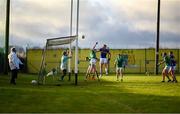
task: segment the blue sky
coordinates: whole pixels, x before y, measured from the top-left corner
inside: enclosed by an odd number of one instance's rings
[[[111,48],[144,48],[155,47],[156,29],[156,22],[157,0],[80,0],[80,34],[84,34],[86,37],[84,40],[80,39],[79,45],[83,48],[87,48],[91,47],[97,40],[99,43],[99,47],[105,43]],[[65,36],[69,35],[70,9],[70,0],[12,0],[11,15],[11,27],[10,44],[14,45],[18,45],[25,46],[28,44],[32,46],[37,46],[44,47],[46,38]],[[161,33],[160,46],[164,48],[180,48],[180,13],[177,12],[180,10],[180,0],[162,0],[161,9]],[[74,31],[75,29],[75,22],[74,24]],[[75,15],[74,17],[74,23],[75,21]]]

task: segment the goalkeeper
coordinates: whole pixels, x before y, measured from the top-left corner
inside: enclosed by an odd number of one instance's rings
[[[67,72],[67,68],[68,64],[67,66],[68,62],[68,58],[69,60],[72,56],[71,57],[71,52],[69,53],[66,51],[64,51],[62,56],[61,59],[61,63],[60,67],[62,71],[62,75],[63,74],[60,78],[61,81],[63,81],[65,76],[66,76]]]

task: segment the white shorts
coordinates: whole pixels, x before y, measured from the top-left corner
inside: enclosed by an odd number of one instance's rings
[[[61,70],[63,70],[67,69],[67,65],[63,64],[60,65]]]
[[[90,65],[96,65],[96,59],[92,58],[90,61]]]
[[[176,66],[171,66],[171,68],[170,69],[174,71],[176,70]]]
[[[163,70],[169,71],[171,67],[169,66],[165,66]]]
[[[107,64],[108,62],[107,58],[100,58],[100,63],[103,64]]]
[[[117,67],[116,70],[116,72],[120,72],[118,71],[122,72],[123,71],[123,67]]]

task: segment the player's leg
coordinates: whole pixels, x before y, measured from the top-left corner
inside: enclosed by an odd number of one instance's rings
[[[16,69],[14,69],[13,71],[12,69],[11,75],[11,79],[10,83],[16,85],[16,77],[17,73],[16,75]]]
[[[174,80],[173,71],[172,66],[171,66],[168,72],[168,75],[169,73],[172,78],[174,82]]]
[[[61,81],[63,81],[65,76],[66,76],[67,70],[65,69],[62,70],[63,75],[61,77]]]
[[[107,58],[104,58],[105,68],[106,75],[108,75],[108,62]]]
[[[99,79],[99,75],[95,64],[95,73],[98,79]]]
[[[165,66],[162,72],[163,79],[162,82],[165,82],[165,77],[169,78],[168,79],[168,82],[172,81],[171,80],[168,75],[169,67],[167,66]]]
[[[95,77],[96,68],[95,70],[95,65],[93,63],[92,67],[92,71],[93,75],[92,80],[93,80],[97,79]]]
[[[93,79],[94,75],[94,66],[92,61],[90,65],[90,69],[89,73],[90,75],[89,74],[89,79]],[[92,73],[93,77],[91,78],[90,76]]]
[[[173,74],[175,82],[176,84],[178,82],[175,74],[176,66],[173,66]]]
[[[93,59],[93,65],[94,75],[96,75],[98,80],[99,81],[100,81],[97,70],[96,65],[96,59]]]
[[[91,59],[89,64],[86,76],[86,80],[85,78],[86,81],[88,77],[90,80],[90,76],[92,72],[92,66],[93,62],[92,59]]]
[[[123,81],[123,68],[120,68],[120,70],[121,82]]]
[[[86,74],[84,81],[85,79],[85,82],[90,75],[90,67],[91,69],[90,63],[87,69]]]
[[[100,68],[100,77],[102,77],[102,73],[103,63],[103,58],[100,58],[100,64],[99,62]]]
[[[171,82],[171,80],[169,76],[168,76],[170,68],[170,66],[166,66],[166,72],[165,70],[166,74],[167,79],[168,77],[168,82]]]
[[[173,78],[173,82],[177,83],[176,75],[175,74],[175,70],[176,66],[172,66],[170,70],[170,72]]]
[[[89,74],[88,78],[91,79],[91,75],[93,71],[93,67],[92,63],[90,63],[89,70]]]
[[[95,66],[94,70],[95,68],[95,73],[97,77],[98,81],[100,81],[100,79],[97,71],[96,64]]]
[[[93,74],[94,78],[93,78],[95,81],[95,76],[96,74],[97,78],[99,82],[100,80],[96,67],[95,63],[93,66],[93,70],[94,76]]]
[[[166,73],[170,75],[170,78],[171,76],[174,81],[174,78],[173,73],[172,69],[173,71],[172,66],[170,66],[168,70],[168,73]]]
[[[165,69],[166,71],[165,67],[162,71],[162,82],[165,82],[165,79],[166,74]]]
[[[120,72],[118,66],[116,69],[116,73],[117,81],[119,81]]]

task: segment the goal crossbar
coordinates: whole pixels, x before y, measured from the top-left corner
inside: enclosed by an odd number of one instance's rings
[[[73,36],[69,36],[56,38],[47,39],[46,47],[47,46],[48,47],[52,46],[56,46],[68,44],[72,43],[77,37],[77,35]]]

